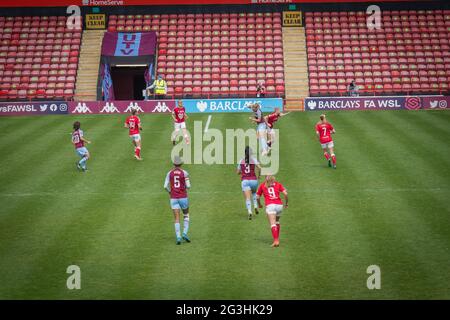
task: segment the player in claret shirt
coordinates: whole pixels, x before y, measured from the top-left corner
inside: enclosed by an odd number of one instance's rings
[[[86,171],[87,169],[86,163],[90,156],[89,152],[85,146],[85,143],[90,143],[90,141],[85,138],[84,139],[84,134],[82,130],[80,128],[81,125],[79,121],[75,121],[73,125],[72,142],[75,147],[77,153],[81,158],[81,160],[77,161],[76,164],[78,170]]]
[[[280,197],[280,193],[284,194],[285,201],[284,208],[288,208],[288,195],[286,190],[282,184],[276,181],[275,177],[271,175],[268,175],[263,183],[259,187],[257,193],[257,199],[259,208],[262,208],[261,202],[260,200],[261,196],[264,196],[266,209],[266,212],[271,229],[272,235],[274,240],[272,246],[273,247],[279,247],[280,223],[280,218],[283,208],[283,203]]]
[[[334,152],[334,143],[331,135],[335,133],[335,130],[331,124],[326,120],[326,117],[323,113],[320,117],[320,121],[316,125],[316,134],[319,140],[329,167],[336,169],[336,158]],[[329,154],[327,151],[328,148]]]
[[[125,122],[124,127],[129,129],[129,135],[132,140],[133,145],[135,146],[135,150],[134,157],[138,160],[142,160],[140,153],[141,153],[141,139],[140,130],[142,130],[141,122],[139,118],[136,114],[137,114],[137,110],[132,108],[131,113],[132,115],[128,117],[127,118]]]
[[[272,143],[275,139],[275,131],[273,130],[274,126],[274,123],[280,118],[290,113],[291,112],[283,113],[280,112],[280,108],[275,108],[273,113],[264,117],[264,121],[266,122],[267,130],[267,135],[268,139],[267,143],[268,147],[268,151],[270,151],[272,144]]]
[[[261,168],[256,158],[252,156],[250,147],[246,145],[245,150],[245,158],[240,161],[237,168],[237,174],[241,175],[241,184],[246,203],[246,207],[248,212],[248,219],[251,220],[252,218],[252,211],[251,198],[253,197],[254,208],[255,214],[259,213],[257,208],[256,193],[258,185],[259,171],[260,173]],[[258,175],[256,172],[258,168]]]
[[[267,155],[268,153],[267,138],[267,128],[261,108],[261,106],[257,103],[255,103],[247,106],[251,108],[253,112],[253,116],[248,118],[257,125],[257,138],[259,139],[260,143],[260,148],[262,156],[263,155]]]
[[[186,111],[181,100],[179,100],[177,105],[172,112],[172,117],[174,121],[174,130],[172,134],[171,139],[174,146],[176,142],[176,139],[181,129],[187,145],[188,143],[189,145],[189,137],[187,132],[186,125],[185,121],[186,121],[188,117],[186,113]]]
[[[188,236],[189,224],[189,206],[187,193],[187,189],[190,188],[190,182],[188,172],[182,169],[181,170],[182,160],[179,156],[175,156],[173,160],[174,168],[167,173],[164,185],[164,188],[170,193],[170,204],[173,211],[176,237],[176,244],[180,246],[182,238],[187,242],[191,242]],[[183,211],[184,221],[183,232],[181,235],[180,220],[180,211]]]

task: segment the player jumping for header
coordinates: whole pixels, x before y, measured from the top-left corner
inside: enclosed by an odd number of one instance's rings
[[[266,124],[260,105],[257,103],[255,103],[249,106],[252,110],[254,114],[253,117],[249,117],[249,119],[253,122],[257,124],[257,138],[259,139],[260,143],[260,149],[262,149],[261,155],[267,155],[268,151],[267,140]]]
[[[264,117],[264,120],[266,124],[267,128],[267,136],[268,140],[267,142],[268,148],[269,153],[270,151],[273,143],[275,139],[274,123],[280,118],[290,113],[291,112],[284,113],[280,112],[280,108],[275,108],[273,113]]]

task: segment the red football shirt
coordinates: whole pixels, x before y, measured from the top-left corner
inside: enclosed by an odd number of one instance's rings
[[[329,123],[328,122],[324,123],[319,122],[316,126],[316,130],[319,134],[320,142],[321,144],[328,143],[332,141],[331,132],[332,131],[334,130],[333,126]]]
[[[83,132],[80,128],[72,133],[72,141],[74,144],[76,149],[83,147],[84,147],[84,141],[80,138],[83,137]]]
[[[268,116],[267,121],[269,128],[273,128],[274,123],[278,120],[280,116],[275,113],[273,113]]]
[[[185,108],[175,107],[173,111],[173,112],[175,116],[175,122],[180,123],[185,122],[185,117],[186,113],[185,112]]]
[[[125,123],[126,123],[129,129],[129,135],[139,134],[139,130],[140,120],[138,116],[132,115],[127,118]]]
[[[286,190],[282,184],[278,182],[274,182],[271,186],[267,187],[265,182],[258,187],[257,194],[260,198],[263,194],[265,200],[265,204],[266,206],[272,204],[283,204],[283,203],[280,197],[280,193],[285,191]]]
[[[187,197],[187,181],[189,181],[189,177],[187,172],[184,170],[177,168],[175,168],[169,172],[166,178],[166,181],[165,186],[170,185],[170,194],[172,199],[176,199],[185,198]]]

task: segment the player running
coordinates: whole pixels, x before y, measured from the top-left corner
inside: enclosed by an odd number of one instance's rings
[[[252,212],[251,199],[253,196],[253,202],[255,214],[259,213],[257,208],[258,206],[256,199],[256,193],[258,185],[258,181],[261,168],[256,158],[252,156],[250,147],[246,145],[245,150],[245,158],[240,160],[237,169],[237,174],[241,175],[241,184],[243,193],[245,198],[246,206],[248,213],[248,219],[251,220],[252,218]],[[258,174],[256,174],[256,169],[258,169]]]
[[[141,137],[140,132],[142,129],[141,122],[139,118],[136,114],[137,114],[137,110],[132,108],[131,112],[131,116],[127,117],[126,121],[125,122],[124,127],[129,129],[129,135],[132,140],[132,142],[135,147],[134,153],[134,157],[138,160],[142,160],[140,153],[141,153]]]
[[[173,162],[174,168],[167,173],[164,185],[164,188],[170,193],[170,202],[173,212],[176,237],[176,244],[180,246],[182,238],[187,242],[191,242],[188,236],[189,224],[189,207],[187,193],[187,189],[190,188],[190,182],[188,172],[180,168],[183,163],[181,158],[175,155]],[[184,220],[183,232],[181,236],[180,223],[180,209],[183,212]]]
[[[335,129],[333,127],[326,119],[325,114],[320,115],[320,121],[316,125],[316,134],[319,140],[329,167],[336,169],[336,158],[334,152],[334,144],[331,135],[335,133]],[[329,152],[327,152],[327,147]]]
[[[86,163],[90,156],[89,152],[85,146],[85,143],[90,144],[88,143],[92,143],[84,137],[84,133],[80,128],[81,125],[79,121],[75,121],[73,125],[72,140],[73,145],[75,146],[76,152],[81,158],[81,160],[77,161],[76,164],[77,169],[83,171],[84,173],[87,169]]]
[[[186,121],[188,117],[184,108],[182,100],[179,100],[178,103],[177,107],[174,108],[171,115],[174,121],[174,130],[172,134],[171,139],[174,146],[176,142],[176,138],[178,137],[180,130],[181,129],[187,145],[188,143],[189,145],[189,137],[187,132],[186,125],[185,121]]]
[[[262,150],[262,155],[267,155],[268,152],[267,143],[266,123],[263,116],[260,105],[257,103],[255,103],[251,105],[250,106],[254,114],[253,117],[249,117],[249,119],[253,122],[257,124],[257,138],[259,139],[260,143],[260,147]]]
[[[265,200],[266,212],[271,229],[274,241],[272,247],[279,247],[280,223],[280,218],[283,208],[283,203],[280,197],[280,193],[284,194],[285,201],[284,208],[288,208],[288,195],[286,190],[282,184],[276,181],[275,177],[271,175],[268,175],[263,183],[259,186],[257,193],[257,201],[260,209],[262,207],[260,198],[263,194]]]
[[[279,108],[275,108],[273,113],[264,117],[264,120],[266,124],[267,128],[267,136],[268,140],[267,142],[268,148],[268,152],[270,152],[272,144],[272,143],[275,139],[275,131],[273,130],[274,124],[280,118],[290,113],[290,112],[285,113],[281,113]]]

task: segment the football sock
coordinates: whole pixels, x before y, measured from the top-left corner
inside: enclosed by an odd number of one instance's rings
[[[88,158],[84,157],[79,161],[79,165],[83,168],[85,169],[86,167],[86,163],[87,159]]]
[[[257,202],[256,193],[253,193],[253,203],[255,208],[259,207],[258,206]]]
[[[179,238],[181,237],[180,225],[179,221],[178,223],[175,223],[175,227],[176,237]]]
[[[187,214],[188,215],[184,215],[184,220],[183,233],[187,235],[189,228],[189,215]]]
[[[178,136],[178,132],[180,132],[178,130],[174,130],[172,133],[171,138],[172,141],[176,141],[176,137]]]
[[[335,166],[336,164],[336,159],[335,154],[331,154],[332,161]]]
[[[246,207],[249,213],[251,213],[251,201],[250,199],[246,199]]]
[[[327,161],[328,160],[330,159],[330,155],[326,152],[324,152],[324,155]]]
[[[277,236],[279,239],[280,231],[280,223],[278,222],[276,223],[277,231]]]
[[[140,158],[140,154],[141,148],[139,147],[138,146],[135,150],[136,156]]]
[[[272,225],[271,227],[272,235],[274,240],[278,240],[278,232],[277,227],[276,225]]]

